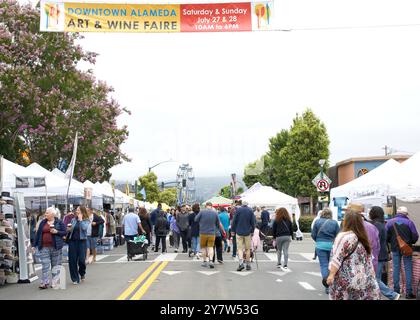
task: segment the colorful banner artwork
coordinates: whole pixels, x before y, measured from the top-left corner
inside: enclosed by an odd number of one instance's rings
[[[132,32],[159,33],[188,32],[219,32],[273,30],[273,1],[267,2],[259,2],[196,4],[135,4],[97,3],[51,2],[44,0],[41,4],[40,30],[51,32]]]

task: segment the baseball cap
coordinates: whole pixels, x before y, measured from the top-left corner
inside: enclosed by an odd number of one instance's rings
[[[402,213],[400,214],[408,215],[408,211],[407,207],[402,206],[397,209],[397,213]]]
[[[364,211],[364,206],[363,204],[354,202],[355,203],[350,203],[346,206],[342,207],[342,210],[347,211],[352,210],[361,213]]]

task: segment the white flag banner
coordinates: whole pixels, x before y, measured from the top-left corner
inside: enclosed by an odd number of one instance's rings
[[[65,173],[67,177],[71,180],[73,177],[74,170],[76,158],[77,152],[78,136],[78,132],[76,132],[76,134],[74,144],[73,152],[72,156],[71,161],[68,168],[67,169],[66,173]]]

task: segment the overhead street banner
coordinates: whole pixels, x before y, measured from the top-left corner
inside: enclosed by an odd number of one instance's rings
[[[136,4],[59,2],[42,0],[40,8],[40,31],[51,32],[112,32],[135,33],[166,33],[189,32],[227,32],[273,30],[273,1],[265,2],[223,3],[195,4]]]

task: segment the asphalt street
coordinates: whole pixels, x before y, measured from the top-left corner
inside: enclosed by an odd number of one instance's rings
[[[63,264],[66,270],[67,281],[65,290],[56,290],[52,289],[38,290],[39,279],[29,284],[9,284],[0,288],[0,299],[16,299],[20,300],[41,299],[64,299],[77,300],[102,299],[111,300],[166,299],[171,300],[187,299],[194,300],[199,299],[222,300],[257,300],[261,299],[278,300],[286,299],[295,300],[325,300],[329,298],[324,292],[318,262],[312,260],[314,247],[312,240],[306,238],[303,242],[292,241],[289,252],[288,271],[276,268],[276,253],[273,249],[268,253],[258,252],[252,266],[252,271],[235,272],[239,263],[228,253],[224,253],[224,264],[215,263],[215,269],[201,267],[201,261],[182,253],[174,253],[173,248],[168,248],[168,253],[163,254],[149,252],[147,261],[127,261],[126,254],[126,246],[118,247],[111,251],[105,251],[103,255],[99,255],[96,263],[88,265],[87,270],[86,280],[78,285],[73,285],[69,277],[67,262]],[[36,273],[40,279],[41,266],[36,264]]]

